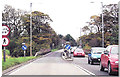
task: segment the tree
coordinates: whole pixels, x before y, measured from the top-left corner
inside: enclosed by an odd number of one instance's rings
[[[110,45],[111,44],[118,44],[118,31],[119,33],[118,29],[119,31],[118,26],[118,8],[117,4],[108,4],[110,5],[105,5],[104,8],[104,12],[103,10],[104,14],[103,13],[104,17],[104,26],[105,24],[104,31],[106,32],[104,32],[106,36],[104,37],[106,37],[105,40],[105,44],[107,44],[109,40]]]
[[[101,19],[100,16],[94,15],[90,17],[91,21],[90,24],[93,28],[94,27],[95,30],[96,28],[96,32],[101,33],[99,32],[103,32],[101,31],[102,29]],[[95,26],[93,26],[93,25],[94,25]]]
[[[71,44],[71,46],[76,46],[77,44],[73,37],[69,34],[67,34],[64,38],[64,40],[69,41]]]
[[[117,30],[119,30],[118,25],[118,8],[117,4],[110,4],[108,5],[104,5],[103,10],[104,27],[104,41],[105,47],[111,44],[111,45],[114,44],[118,44],[118,35],[119,31]],[[81,37],[83,44],[85,45],[87,44],[91,46],[101,46],[102,40],[101,41],[102,37],[102,14],[99,15],[101,16],[93,15],[95,16],[91,16],[91,21],[87,23],[89,23],[89,25],[87,26],[85,26],[82,28],[84,32],[89,31],[91,32],[89,34],[85,36],[85,35]],[[93,30],[96,30],[96,32],[90,31],[93,26]],[[91,29],[90,27],[91,25]]]
[[[58,34],[59,38],[63,38],[64,36],[60,34]]]
[[[4,10],[2,12],[2,18],[3,24],[4,24],[8,25],[11,31],[9,37],[10,38],[12,38],[17,37],[15,38],[19,37],[19,36],[21,32],[22,31],[20,26],[22,25],[22,15],[23,15],[27,12],[19,9],[17,10],[15,10],[12,6],[6,5],[5,4]]]
[[[82,29],[82,30],[85,34],[86,35],[88,34],[86,33],[90,30],[88,26],[84,26]]]
[[[11,56],[16,56],[14,57],[23,56],[23,52],[21,51],[23,51],[21,47],[23,42],[26,43],[27,47],[27,51],[26,55],[31,55],[29,54],[30,48],[29,50],[30,44],[30,37],[29,39],[30,35],[30,14],[29,14],[26,12],[21,10],[17,10],[12,7],[8,5],[6,5],[5,8],[2,13],[2,21],[6,23],[2,23],[5,24],[6,24],[11,28],[11,32],[9,37],[11,41],[10,45],[7,47],[10,51]],[[38,11],[33,11],[32,14],[32,29],[33,33],[31,34],[33,34],[32,39],[33,55],[37,52],[41,50],[42,49],[50,49],[50,44],[54,43],[55,45],[55,47],[57,47],[59,42],[59,38],[55,31],[51,28],[50,23],[51,22],[53,22],[51,18],[50,19],[49,15]]]

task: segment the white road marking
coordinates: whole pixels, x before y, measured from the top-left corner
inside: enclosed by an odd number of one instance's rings
[[[72,63],[74,66],[82,70],[90,75],[95,75],[95,74],[82,67],[74,63]],[[62,56],[62,57],[64,60],[66,59]]]
[[[30,63],[18,68],[13,72],[8,75],[13,75],[17,72],[23,69],[33,63],[32,61],[31,63]]]
[[[22,65],[24,66],[19,67],[16,69],[12,71],[13,72],[8,75],[13,75],[20,70],[23,69],[28,66],[32,64],[34,61],[28,64]],[[45,55],[43,55],[43,57],[47,56],[53,53],[51,52]],[[40,59],[41,59],[41,58],[40,57]],[[36,61],[36,60],[35,59],[35,61]],[[6,72],[6,74],[7,74],[7,73]]]
[[[89,71],[78,65],[74,63],[70,63],[72,64],[79,70],[80,68],[81,72],[83,72],[89,75],[95,75],[95,74]],[[25,65],[17,69],[13,72],[8,75],[13,75],[21,70],[22,70],[26,67],[32,64],[35,64],[32,62],[30,63]],[[32,67],[31,66],[31,68],[32,68]],[[28,69],[28,71],[29,71],[29,70]]]
[[[91,75],[95,75],[95,74],[82,67],[81,66],[74,63],[73,62],[74,66],[75,66],[79,68],[80,69],[81,69],[87,73]]]

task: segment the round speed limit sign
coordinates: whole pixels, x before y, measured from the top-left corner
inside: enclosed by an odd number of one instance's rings
[[[10,32],[10,28],[6,25],[2,25],[2,36],[8,36]]]
[[[2,37],[2,46],[4,46],[4,47],[9,45],[10,41],[7,37]]]

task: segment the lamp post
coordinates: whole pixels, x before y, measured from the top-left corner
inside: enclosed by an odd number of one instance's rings
[[[30,56],[32,56],[32,3],[30,3],[30,12],[31,10],[30,19]]]
[[[80,41],[80,47],[82,47],[82,42],[81,37],[79,43]],[[80,28],[80,38],[81,36],[81,26]]]
[[[103,2],[101,2],[102,10],[102,47],[104,47],[104,24],[103,11]],[[93,3],[95,2],[91,2],[89,3]]]
[[[103,11],[103,2],[101,2],[102,8],[102,47],[104,47],[104,24]]]

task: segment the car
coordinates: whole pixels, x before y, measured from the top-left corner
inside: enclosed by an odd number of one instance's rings
[[[77,48],[73,53],[74,58],[76,56],[81,56],[85,57],[85,54],[82,48],[80,49],[81,48]]]
[[[71,53],[73,53],[76,49],[78,47],[72,47],[71,49]]]
[[[109,75],[113,74],[118,73],[118,64],[119,66],[118,61],[119,63],[118,58],[118,45],[110,45],[108,46],[107,46],[104,52],[101,56],[100,69],[100,71],[104,71],[105,68],[109,69],[108,70]]]
[[[88,64],[92,64],[91,65],[95,63],[93,62],[100,62],[101,54],[104,52],[105,48],[101,47],[92,47],[89,54],[88,55]]]

